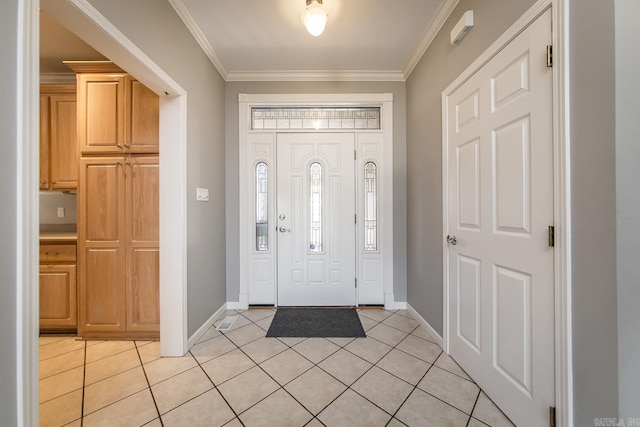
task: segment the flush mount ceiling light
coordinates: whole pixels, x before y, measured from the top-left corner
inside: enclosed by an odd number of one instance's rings
[[[306,0],[306,8],[302,16],[303,23],[310,34],[314,36],[319,36],[324,31],[327,20],[327,15],[322,4],[322,0]]]

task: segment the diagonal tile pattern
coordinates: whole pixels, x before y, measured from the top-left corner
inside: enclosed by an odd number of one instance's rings
[[[40,337],[40,426],[69,426],[118,425],[155,427],[170,426],[332,426],[385,426],[394,427],[432,425],[471,426],[513,426],[510,421],[406,310],[360,309],[358,313],[368,338],[264,338],[275,312],[272,308],[229,310],[214,324],[219,324],[225,316],[238,316],[231,329],[223,333],[211,327],[183,358],[161,358],[159,342],[139,341],[80,341],[72,337]]]

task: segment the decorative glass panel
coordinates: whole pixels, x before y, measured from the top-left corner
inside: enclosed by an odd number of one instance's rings
[[[380,107],[304,107],[282,108],[256,107],[251,109],[251,126],[252,130],[297,129],[339,129],[380,130]]]
[[[377,251],[377,167],[375,163],[371,162],[367,162],[364,166],[364,195],[365,199],[364,214],[364,251]]]
[[[256,213],[256,251],[268,251],[268,168],[267,164],[263,162],[259,162],[256,166],[255,171],[255,181]]]
[[[322,252],[323,248],[323,221],[322,192],[323,188],[322,165],[314,161],[309,168],[309,186],[310,208],[310,216],[309,231],[310,241],[309,248],[310,252]]]

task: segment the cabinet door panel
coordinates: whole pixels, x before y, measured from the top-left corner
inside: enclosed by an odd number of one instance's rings
[[[133,153],[158,153],[159,147],[159,97],[153,92],[141,83],[127,76],[126,83],[126,101],[125,140],[125,146]]]
[[[131,248],[129,257],[130,267],[129,272],[127,296],[128,305],[127,330],[132,331],[159,331],[159,250],[156,248]]]
[[[76,313],[77,296],[76,293],[76,265],[40,265],[39,293],[39,297],[40,329],[73,329],[77,326]]]
[[[127,329],[131,331],[159,331],[159,169],[158,156],[132,158],[128,160],[127,169],[127,275],[127,300],[129,304]]]
[[[49,163],[50,159],[49,148],[50,145],[49,140],[50,136],[49,101],[49,95],[40,95],[40,140],[39,147],[40,151],[39,176],[40,174],[39,183],[39,188],[42,190],[47,190],[49,186]]]
[[[51,158],[51,188],[56,189],[77,189],[78,173],[77,130],[77,105],[75,93],[67,95],[51,95],[51,146],[50,150]]]
[[[89,159],[84,162],[82,173],[84,174],[82,182],[81,197],[78,204],[81,208],[82,218],[78,220],[83,233],[83,238],[89,241],[117,241],[123,239],[124,210],[123,185],[124,177],[121,159],[105,158]]]
[[[79,333],[88,332],[119,332],[125,330],[125,281],[126,277],[125,262],[125,204],[126,196],[124,161],[123,157],[82,157],[80,163],[80,177],[78,197],[78,231],[79,301],[80,312]]]
[[[157,157],[140,158],[130,159],[128,165],[128,191],[129,189],[128,204],[129,212],[127,219],[129,226],[128,241],[139,242],[159,242],[159,166]]]
[[[83,273],[83,285],[81,289],[82,328],[87,331],[125,331],[125,309],[124,272],[120,248],[87,248],[85,255],[86,264]]]
[[[82,153],[121,153],[123,148],[124,88],[124,75],[78,74],[78,139]]]

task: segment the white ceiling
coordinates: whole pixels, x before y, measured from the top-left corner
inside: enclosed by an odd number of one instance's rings
[[[322,0],[329,17],[325,32],[316,38],[306,32],[301,19],[306,0],[168,0],[183,20],[212,62],[226,80],[319,80],[323,79],[352,80],[405,80],[459,0]],[[45,15],[41,13],[41,72],[66,72],[61,60],[73,59],[82,60],[103,59],[101,55]]]
[[[304,28],[301,17],[306,5],[304,0],[169,0],[226,80],[236,80],[316,78],[320,76],[381,80],[404,80],[413,68],[458,1],[454,0],[322,0],[329,17],[325,32],[318,37],[311,36]]]

